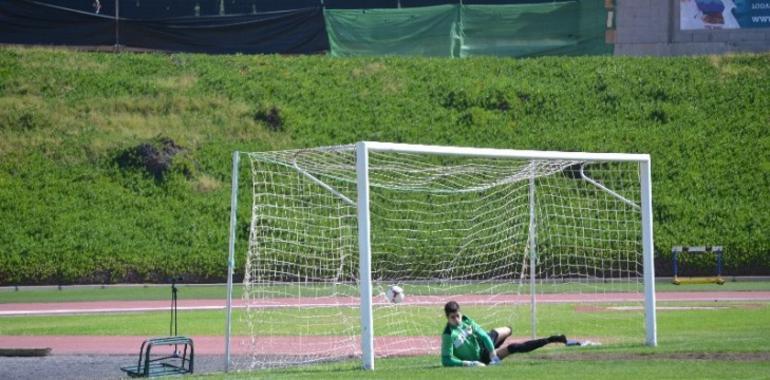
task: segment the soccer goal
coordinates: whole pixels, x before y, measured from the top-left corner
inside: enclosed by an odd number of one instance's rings
[[[629,154],[533,151],[361,142],[357,144],[288,151],[233,153],[233,183],[228,288],[232,288],[240,159],[247,161],[251,176],[249,239],[244,271],[244,298],[234,301],[228,289],[226,339],[226,367],[241,369],[266,368],[340,360],[361,360],[363,368],[374,369],[375,358],[416,355],[438,355],[440,336],[444,326],[443,304],[451,299],[460,303],[462,311],[487,329],[511,325],[514,338],[560,333],[610,344],[656,344],[656,328],[651,201],[650,157],[645,154]],[[391,303],[385,293],[392,284],[403,288],[404,302]]]

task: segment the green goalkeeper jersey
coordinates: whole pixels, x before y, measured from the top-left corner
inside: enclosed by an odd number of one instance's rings
[[[442,335],[442,344],[441,348],[442,362],[442,366],[463,366],[463,361],[481,361],[481,357],[482,345],[487,348],[487,352],[493,352],[494,348],[493,343],[486,331],[474,321],[463,314],[460,326],[454,326],[447,324]]]

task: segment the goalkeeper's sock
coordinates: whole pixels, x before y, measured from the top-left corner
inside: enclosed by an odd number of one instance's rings
[[[540,339],[532,340],[521,343],[512,343],[507,346],[507,349],[510,354],[519,353],[524,353],[529,352],[542,347],[550,343],[549,339]]]

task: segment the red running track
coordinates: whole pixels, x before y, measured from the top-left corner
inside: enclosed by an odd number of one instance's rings
[[[98,301],[94,302],[26,303],[0,304],[0,316],[52,315],[163,311],[168,310],[169,301]],[[656,294],[657,302],[703,302],[720,301],[765,302],[770,301],[770,291],[734,291],[730,292],[660,292]],[[499,295],[417,296],[407,297],[403,305],[441,306],[449,299],[453,299],[461,304],[529,304],[530,295]],[[256,308],[273,308],[301,306],[314,307],[358,306],[359,300],[355,297],[295,297],[293,298],[268,298],[250,301],[249,306]],[[579,293],[575,294],[540,294],[536,296],[539,303],[612,303],[641,302],[644,295],[636,293]],[[178,310],[221,310],[225,308],[225,299],[212,300],[178,300]],[[238,299],[233,301],[233,308],[246,308],[246,301]],[[388,303],[383,297],[374,297],[374,305],[384,305]]]
[[[307,357],[317,356],[334,357],[360,356],[360,342],[358,337],[338,336],[307,336],[300,338],[281,336],[256,337],[253,341],[251,337],[232,337],[231,354],[236,355],[252,354],[266,356],[276,356],[283,355],[296,356],[300,354]],[[137,336],[0,336],[0,348],[51,348],[54,355],[82,355],[87,354],[110,355],[130,355],[137,354],[141,344],[147,337]],[[409,337],[375,337],[378,356],[391,356],[420,355],[438,353],[440,348],[440,336],[430,337],[413,336]],[[194,342],[195,353],[199,355],[224,355],[224,336],[191,336]],[[297,351],[301,343],[302,351]]]

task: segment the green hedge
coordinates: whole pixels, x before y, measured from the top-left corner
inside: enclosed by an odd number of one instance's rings
[[[339,59],[326,57],[228,56],[87,53],[41,49],[1,48],[0,53],[0,284],[76,283],[162,281],[172,275],[183,275],[189,281],[224,281],[229,205],[230,158],[232,150],[256,151],[339,144],[367,140],[488,147],[609,152],[647,152],[652,155],[655,234],[659,274],[669,273],[671,245],[724,244],[727,274],[770,274],[770,69],[770,55],[682,58],[549,58],[518,60],[493,58],[451,59],[401,58]],[[163,137],[183,148],[174,158],[171,170],[160,179],[138,168],[118,165],[119,157],[137,145]],[[249,211],[247,187],[241,193],[238,268],[242,268]],[[711,262],[693,262],[706,272]],[[244,165],[242,183],[248,184],[248,171]]]

